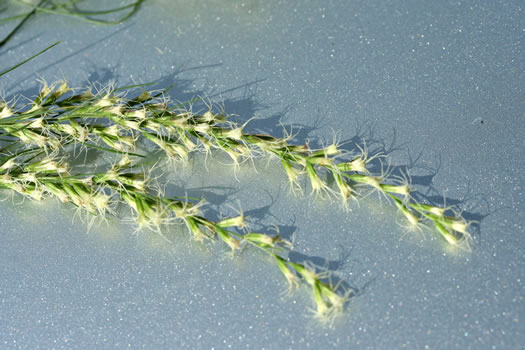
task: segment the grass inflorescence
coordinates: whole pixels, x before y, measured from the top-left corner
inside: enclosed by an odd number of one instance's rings
[[[232,250],[232,254],[246,247],[255,248],[272,259],[292,287],[303,281],[311,288],[316,307],[315,315],[323,321],[330,321],[342,312],[354,290],[330,282],[328,274],[317,275],[313,266],[289,260],[286,256],[292,245],[278,234],[248,231],[243,213],[214,222],[201,211],[204,202],[182,197],[167,197],[153,186],[150,174],[151,169],[134,161],[143,159],[144,155],[138,153],[138,141],[140,137],[162,150],[169,158],[184,161],[190,152],[200,149],[209,151],[219,141],[207,134],[220,122],[226,122],[226,117],[207,114],[195,118],[190,112],[175,112],[161,94],[144,92],[131,99],[117,95],[113,89],[107,88],[94,93],[90,90],[74,92],[64,81],[50,85],[44,84],[32,102],[19,108],[15,103],[1,102],[0,107],[0,188],[6,188],[34,200],[42,200],[48,197],[53,197],[64,203],[70,203],[91,217],[105,217],[114,213],[119,206],[125,205],[133,211],[138,229],[150,229],[161,233],[173,222],[184,222],[195,241],[219,240]],[[92,148],[114,153],[117,160],[106,169],[87,173],[78,171],[66,161],[79,149],[86,150]],[[228,129],[222,129],[220,138],[229,139]],[[245,152],[251,152],[246,145]]]
[[[410,227],[430,226],[450,244],[468,250],[470,246],[471,237],[468,231],[470,223],[452,209],[415,201],[411,194],[413,190],[409,181],[391,176],[386,171],[375,175],[369,169],[374,156],[370,156],[365,146],[345,153],[336,142],[314,150],[307,144],[294,144],[291,136],[277,137],[267,134],[253,134],[245,132],[246,125],[238,124],[224,112],[208,107],[202,111],[194,111],[191,104],[175,104],[170,102],[164,91],[142,91],[132,96],[125,91],[108,86],[101,88],[71,89],[65,81],[49,84],[43,82],[38,95],[25,105],[17,105],[16,100],[0,102],[0,187],[7,188],[35,200],[50,196],[73,205],[95,217],[104,217],[111,214],[118,205],[126,205],[133,211],[139,228],[147,228],[161,232],[165,226],[177,221],[184,222],[193,238],[198,241],[215,239],[223,242],[233,253],[248,245],[271,257],[292,289],[302,281],[310,288],[316,306],[315,315],[320,319],[326,321],[341,313],[354,290],[330,282],[330,276],[307,264],[287,260],[286,255],[292,245],[280,236],[259,232],[246,232],[245,218],[242,214],[217,221],[210,220],[202,211],[202,202],[181,197],[169,198],[152,188],[148,168],[132,160],[144,157],[140,145],[145,143],[165,153],[167,158],[184,163],[192,152],[224,152],[230,157],[234,166],[253,157],[268,155],[278,158],[292,187],[301,188],[299,180],[302,176],[308,179],[314,195],[329,197],[337,196],[346,208],[351,200],[359,200],[363,187],[379,192],[396,206]],[[87,174],[76,172],[66,161],[73,149],[85,149],[93,148],[114,154],[120,159],[107,169]],[[331,186],[328,177],[334,181]]]
[[[64,81],[50,85],[44,83],[39,94],[30,104],[19,109],[14,105],[3,101],[0,105],[0,128],[6,136],[14,137],[25,144],[39,147],[50,152],[57,152],[64,142],[80,144],[86,147],[100,147],[100,143],[109,150],[118,153],[134,153],[139,139],[147,140],[164,152],[168,158],[184,162],[190,153],[195,151],[210,152],[218,150],[227,153],[235,166],[243,161],[259,155],[270,155],[279,159],[292,187],[299,187],[299,176],[306,176],[315,195],[324,196],[337,195],[346,207],[349,201],[359,199],[359,189],[365,187],[378,192],[390,200],[398,208],[410,227],[430,226],[449,243],[466,250],[470,249],[471,236],[468,231],[470,223],[452,209],[418,202],[411,195],[413,190],[408,179],[389,176],[388,172],[373,174],[367,169],[374,156],[369,155],[366,147],[359,147],[352,153],[342,151],[336,142],[319,149],[312,149],[306,144],[293,144],[290,137],[280,138],[265,134],[252,134],[244,132],[245,125],[239,125],[223,112],[214,112],[211,107],[201,113],[192,111],[191,105],[172,105],[162,92],[154,93],[146,91],[130,98],[108,86],[94,94],[90,89],[74,93]],[[332,176],[335,188],[330,187],[325,174]]]

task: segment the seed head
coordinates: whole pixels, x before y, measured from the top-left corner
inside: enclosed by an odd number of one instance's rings
[[[346,206],[346,201],[353,196],[353,189],[341,175],[338,171],[334,171],[333,174],[336,184],[339,190],[339,192],[344,203]]]
[[[470,223],[463,219],[459,219],[452,221],[452,222],[450,226],[454,231],[459,232],[463,234],[467,234],[468,233],[467,230],[470,225]]]
[[[438,206],[433,206],[429,208],[428,211],[434,215],[440,218],[443,218],[445,214],[446,208],[436,207]]]
[[[232,252],[238,249],[240,249],[240,241],[239,241],[234,238],[224,229],[219,226],[215,226],[215,230],[220,238],[232,249]]]
[[[278,234],[274,236],[266,235],[268,234],[258,233],[249,233],[245,235],[244,234],[243,239],[254,243],[259,244],[263,247],[275,247],[277,243],[281,241],[280,235]]]
[[[135,130],[140,130],[140,126],[139,122],[127,119],[122,119],[122,122],[121,122],[124,127]]]
[[[243,214],[240,215],[235,217],[229,218],[224,219],[218,222],[217,225],[224,228],[231,227],[236,227],[241,229],[246,227],[246,225],[245,218]]]
[[[69,196],[67,193],[60,184],[56,184],[52,182],[44,182],[43,184],[45,187],[45,189],[56,197],[63,203],[65,203],[69,201]]]
[[[154,131],[158,133],[161,130],[162,126],[161,124],[156,121],[152,120],[145,120],[142,125],[146,128],[147,128]]]
[[[404,210],[402,210],[403,213],[407,219],[411,227],[418,227],[419,223],[419,218],[413,213],[408,209]]]
[[[314,299],[316,306],[315,317],[323,322],[328,322],[330,319],[330,308],[323,296],[323,294],[319,286],[319,282],[317,281],[312,287],[313,289]]]
[[[131,166],[131,160],[127,154],[122,157],[122,158],[114,167],[113,165],[113,169],[118,170],[125,169]]]
[[[41,99],[45,98],[47,96],[52,92],[53,88],[51,87],[46,83],[44,83],[44,85],[41,89],[39,93],[39,97],[41,97]]]
[[[328,189],[328,187],[323,180],[321,180],[314,167],[308,160],[305,165],[306,172],[310,180],[310,181],[312,188],[312,193],[316,195],[320,194],[321,192],[329,190]]]
[[[305,280],[309,285],[314,286],[319,279],[320,276],[312,269],[300,264],[289,262],[289,263]]]
[[[0,103],[0,119],[3,119],[9,117],[13,115],[13,110],[5,103]]]
[[[398,185],[392,185],[380,184],[380,188],[381,187],[383,191],[394,194],[399,194],[405,197],[409,196],[412,190],[408,184]]]
[[[331,303],[331,307],[341,312],[343,311],[345,305],[348,301],[351,294],[353,294],[353,290],[349,289],[342,295],[339,294],[334,290],[337,289],[328,284],[321,282],[319,284],[320,290],[325,298]]]
[[[325,157],[329,156],[336,155],[339,153],[339,150],[336,144],[334,143],[329,146],[323,149],[323,150]]]
[[[458,243],[458,237],[454,234],[448,230],[437,220],[433,220],[434,224],[436,228],[450,245],[456,246]]]
[[[208,122],[213,122],[215,120],[215,116],[214,115],[211,111],[212,110],[209,110],[203,114],[204,120]]]
[[[282,159],[281,158],[281,162],[285,171],[287,176],[290,183],[295,184],[300,173],[300,171],[292,166],[292,165],[289,161]]]
[[[70,124],[55,124],[54,127],[60,131],[70,136],[71,136],[75,137],[77,133],[74,127]]]
[[[236,140],[240,141],[243,137],[243,132],[241,127],[229,130],[228,131],[223,133],[223,136],[226,137]]]
[[[142,120],[146,119],[146,111],[143,107],[142,109],[139,109],[135,110],[130,114],[131,116],[140,120]]]
[[[16,166],[15,157],[14,157],[12,158],[11,158],[5,162],[0,166],[0,170],[7,170],[11,169]]]
[[[61,83],[59,87],[56,91],[56,96],[57,98],[65,94],[71,90],[68,85],[65,81]]]
[[[194,126],[194,130],[201,133],[205,135],[208,135],[211,129],[210,125],[207,123],[200,123]]]
[[[34,173],[26,172],[28,173],[23,173],[19,175],[19,179],[20,179],[23,181],[30,183],[35,183],[37,182],[37,178],[35,173]]]
[[[29,171],[33,171],[36,173],[42,172],[62,174],[68,172],[68,167],[67,163],[57,162],[54,158],[46,157],[41,160],[31,164],[24,168]]]
[[[186,225],[193,234],[194,239],[199,242],[203,242],[205,238],[209,238],[208,237],[201,228],[198,224],[193,217],[189,216],[185,218]]]
[[[205,204],[204,200],[196,204],[190,202],[176,201],[172,201],[168,206],[169,208],[178,218],[185,219],[192,216],[198,216],[200,213],[200,208]]]
[[[109,94],[104,95],[104,97],[98,100],[94,105],[96,107],[103,108],[111,106],[118,101],[117,99],[112,96],[108,93]]]
[[[363,157],[359,157],[349,162],[341,163],[338,164],[338,168],[343,171],[351,171],[364,173],[368,173],[368,171],[366,168],[366,164],[367,164],[364,158]]]
[[[286,279],[288,283],[291,290],[292,290],[298,287],[299,283],[296,274],[288,267],[287,263],[283,258],[276,254],[273,254],[273,255],[280,270],[282,272]]]

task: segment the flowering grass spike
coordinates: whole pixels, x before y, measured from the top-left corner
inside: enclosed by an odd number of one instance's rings
[[[390,177],[387,172],[372,174],[368,169],[375,157],[369,155],[364,146],[349,154],[342,151],[336,142],[319,149],[312,149],[308,144],[294,144],[291,136],[281,138],[266,134],[245,133],[246,123],[240,126],[227,114],[208,108],[201,113],[193,111],[189,104],[172,105],[163,92],[143,91],[134,97],[129,97],[124,93],[109,86],[94,93],[91,88],[81,91],[70,88],[65,81],[49,85],[45,83],[31,103],[21,106],[13,102],[0,101],[0,186],[36,200],[50,196],[71,204],[95,217],[104,217],[113,213],[122,203],[132,209],[139,229],[151,229],[160,232],[172,222],[183,221],[196,241],[215,239],[223,242],[234,253],[249,245],[271,256],[292,290],[303,280],[309,286],[316,306],[315,315],[325,322],[342,313],[354,290],[330,283],[330,275],[318,272],[314,267],[287,259],[284,255],[292,246],[278,234],[272,236],[263,232],[248,232],[244,214],[214,222],[201,213],[203,202],[178,197],[169,198],[152,189],[149,170],[132,159],[143,159],[141,144],[147,144],[161,151],[170,159],[184,163],[192,152],[225,152],[232,160],[234,165],[253,157],[268,155],[278,158],[293,188],[300,188],[299,181],[302,175],[308,179],[314,196],[338,196],[346,208],[350,200],[359,200],[362,186],[379,192],[396,206],[410,227],[430,226],[451,245],[470,250],[469,222],[458,214],[450,215],[451,209],[415,201],[411,195],[413,191],[407,180]],[[115,154],[120,158],[109,169],[97,170],[88,174],[78,172],[66,162],[78,151],[91,148]],[[333,179],[334,187],[329,184],[329,178]]]

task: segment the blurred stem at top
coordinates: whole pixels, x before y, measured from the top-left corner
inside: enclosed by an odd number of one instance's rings
[[[9,2],[20,4],[30,8],[29,12],[15,15],[0,19],[0,25],[13,21],[19,21],[0,42],[0,47],[6,44],[30,18],[38,12],[46,13],[50,14],[74,17],[86,22],[99,25],[112,25],[120,23],[132,16],[137,11],[144,0],[138,0],[126,5],[105,10],[83,10],[78,8],[78,4],[84,0],[73,0],[62,2],[50,0],[41,0],[38,2],[22,0],[12,0]],[[106,19],[108,15],[110,16],[114,14],[123,14],[116,19]]]

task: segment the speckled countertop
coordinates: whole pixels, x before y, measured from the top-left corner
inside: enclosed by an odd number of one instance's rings
[[[350,285],[361,291],[348,305],[347,312],[332,328],[321,327],[311,316],[312,299],[305,289],[286,297],[286,282],[271,261],[248,249],[233,258],[221,244],[202,247],[188,239],[182,228],[167,233],[173,245],[153,234],[139,232],[125,219],[94,226],[90,232],[69,207],[50,201],[35,203],[1,193],[0,211],[0,348],[128,348],[381,349],[520,349],[525,343],[524,204],[525,170],[525,7],[521,1],[230,1],[149,1],[128,21],[113,27],[95,26],[69,18],[40,14],[32,19],[0,52],[0,71],[56,41],[63,42],[48,53],[0,79],[5,96],[36,93],[39,76],[49,81],[66,78],[76,87],[89,81],[122,85],[157,81],[159,89],[176,83],[170,94],[173,99],[184,101],[198,95],[207,96],[244,120],[256,116],[249,129],[280,134],[282,124],[294,127],[298,141],[331,142],[335,130],[341,142],[363,139],[372,147],[384,147],[393,166],[409,168],[418,192],[429,198],[460,205],[466,218],[480,222],[474,228],[473,253],[452,252],[438,237],[404,231],[395,208],[371,195],[347,212],[336,202],[291,195],[278,163],[263,160],[244,164],[235,175],[225,162],[194,157],[187,167],[167,168],[168,193],[204,194],[211,204],[228,214],[239,202],[256,227],[279,226],[283,234],[296,236],[292,258],[309,260],[332,269]]]

